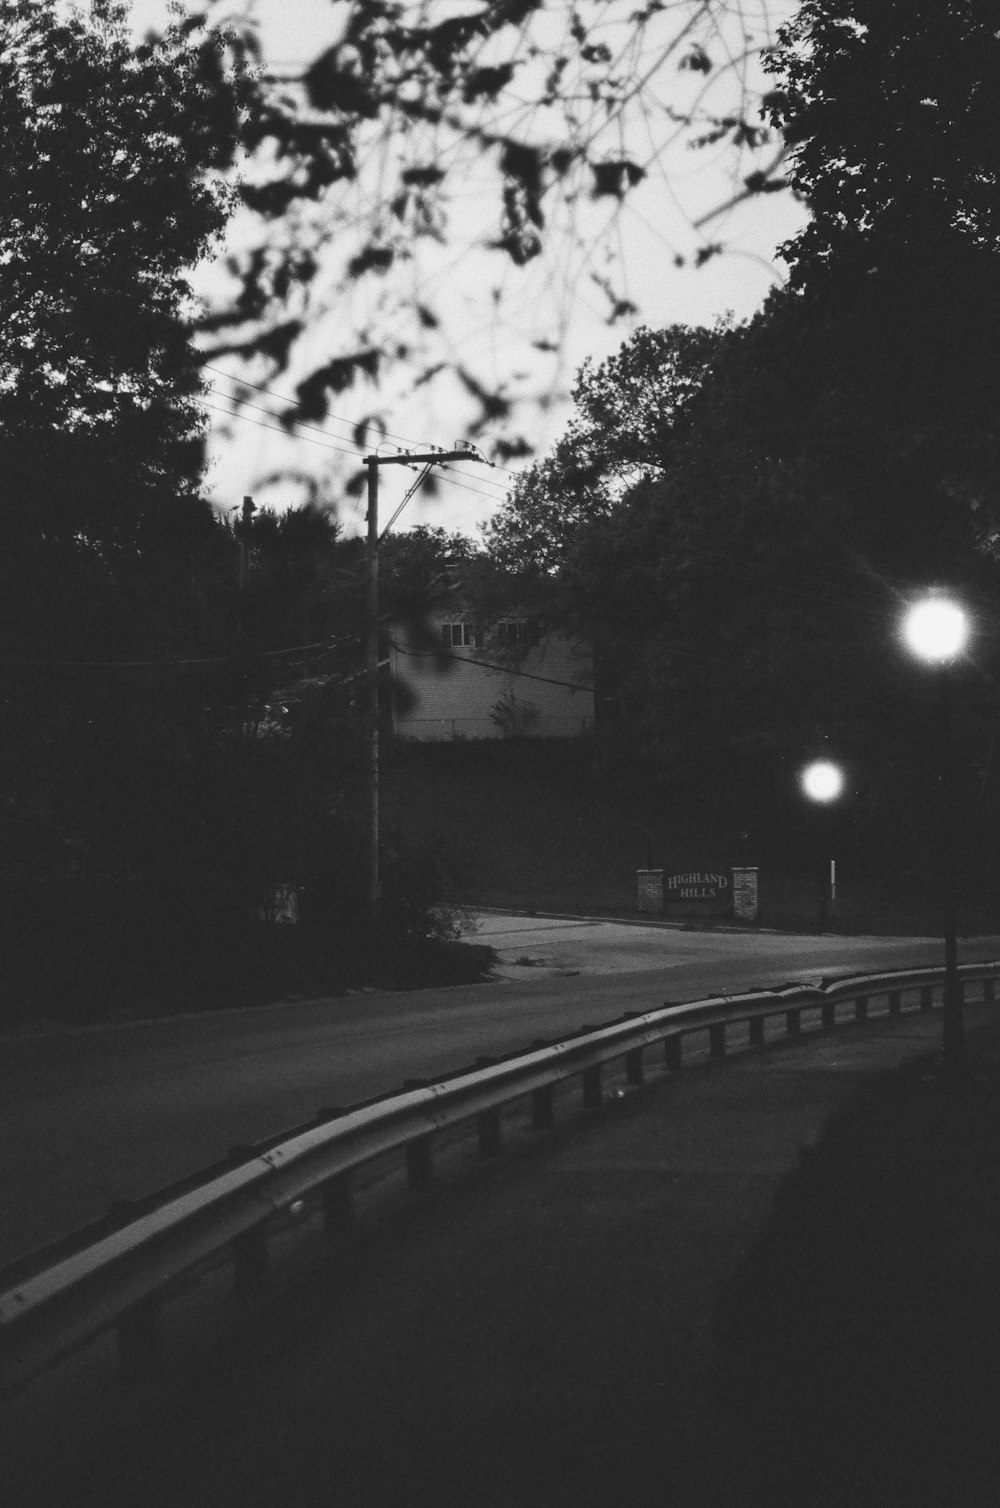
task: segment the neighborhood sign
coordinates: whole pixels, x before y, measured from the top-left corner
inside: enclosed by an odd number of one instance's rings
[[[667,904],[674,902],[694,902],[722,904],[728,905],[731,900],[730,876],[728,872],[695,870],[663,876],[663,901]]]
[[[679,916],[719,915],[731,914],[739,921],[756,921],[758,913],[758,870],[754,865],[723,870],[701,869],[666,874],[662,869],[642,869],[637,871],[638,911],[660,916],[668,906],[675,906]]]

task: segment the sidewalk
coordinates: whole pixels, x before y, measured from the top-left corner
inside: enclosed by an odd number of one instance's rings
[[[706,1395],[716,1300],[749,1251],[780,1181],[862,1079],[938,1047],[942,1022],[938,1014],[914,1014],[682,1074],[616,1100],[589,1121],[565,1126],[395,1217],[365,1224],[347,1252],[325,1260],[262,1311],[254,1342],[230,1351],[145,1420],[124,1401],[106,1439],[94,1438],[90,1463],[81,1460],[35,1495],[0,1479],[12,1508],[31,1503],[186,1508],[592,1508],[734,1508],[746,1502],[739,1450]]]

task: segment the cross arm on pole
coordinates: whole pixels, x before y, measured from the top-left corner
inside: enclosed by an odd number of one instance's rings
[[[482,457],[467,449],[448,451],[438,451],[428,454],[410,453],[388,456],[369,455],[364,458],[366,464],[384,465],[389,464],[433,464],[447,461],[464,459],[481,461]]]

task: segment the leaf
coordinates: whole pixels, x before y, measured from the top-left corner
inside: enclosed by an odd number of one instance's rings
[[[618,159],[590,165],[594,175],[594,186],[592,190],[592,197],[597,198],[605,195],[622,199],[628,188],[633,187],[646,176],[643,168],[629,159]]]
[[[678,65],[680,69],[707,74],[712,71],[713,63],[705,50],[700,44],[696,44],[688,54],[682,59]]]
[[[340,47],[334,46],[319,56],[302,77],[309,102],[316,110],[337,111],[346,115],[357,115],[367,119],[375,119],[382,104],[365,79],[339,64]]]
[[[466,78],[462,91],[462,96],[465,103],[470,104],[480,99],[495,100],[512,79],[516,70],[516,65],[511,62],[491,67],[482,67],[474,69]]]
[[[296,387],[297,407],[291,419],[309,420],[325,418],[328,410],[327,395],[329,391],[339,393],[351,386],[360,373],[373,379],[377,376],[381,353],[376,349],[367,349],[346,357],[336,358],[314,372]]]
[[[381,273],[387,271],[391,266],[396,255],[392,248],[370,245],[349,261],[347,271],[350,278],[357,279],[370,269]]]
[[[443,169],[435,166],[415,166],[403,170],[400,175],[401,182],[407,186],[432,187],[443,181],[446,175]]]

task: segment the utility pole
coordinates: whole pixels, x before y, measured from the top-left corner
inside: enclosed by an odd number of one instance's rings
[[[241,647],[244,641],[246,630],[246,597],[250,576],[251,536],[251,519],[256,510],[252,497],[245,495],[243,499],[239,531],[240,550],[239,559],[238,584],[237,635]]]
[[[241,592],[246,591],[249,581],[250,551],[251,547],[250,528],[252,516],[256,510],[251,496],[244,496],[241,511],[240,555],[238,584]]]
[[[453,460],[485,460],[470,449],[436,451],[430,454],[410,453],[388,456],[369,455],[364,458],[367,471],[367,540],[366,657],[367,789],[368,798],[366,858],[366,899],[371,939],[376,938],[381,898],[379,782],[379,621],[378,551],[380,540],[378,521],[379,467],[388,464],[431,466]]]

